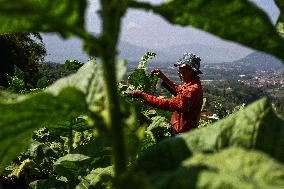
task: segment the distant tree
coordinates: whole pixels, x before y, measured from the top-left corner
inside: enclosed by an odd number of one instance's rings
[[[39,33],[8,33],[0,35],[0,86],[8,87],[9,85],[8,81],[7,76],[14,76],[14,71],[15,65],[24,72],[24,80],[27,86],[33,87],[36,86],[37,80],[39,76],[38,72],[38,68],[37,66],[39,61],[43,61],[44,57],[46,54],[46,50],[43,43],[42,38]]]

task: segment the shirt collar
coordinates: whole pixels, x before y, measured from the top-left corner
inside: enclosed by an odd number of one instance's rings
[[[201,77],[197,76],[189,82],[183,83],[182,86],[186,86],[191,85],[198,83],[200,83],[200,78]]]

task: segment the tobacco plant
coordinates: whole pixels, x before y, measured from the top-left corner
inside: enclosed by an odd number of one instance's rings
[[[283,120],[274,114],[266,100],[260,101],[236,115],[214,123],[218,126],[198,130],[162,142],[155,147],[141,155],[135,163],[128,164],[133,149],[130,135],[139,138],[139,132],[127,132],[135,131],[137,127],[135,109],[119,93],[117,82],[123,78],[126,68],[125,62],[116,60],[117,48],[122,18],[129,9],[138,9],[155,12],[171,23],[185,26],[189,25],[211,33],[224,39],[234,41],[252,48],[272,54],[281,59],[284,58],[283,24],[284,20],[284,5],[282,0],[275,0],[281,12],[276,25],[271,22],[267,15],[249,0],[176,0],[166,1],[160,5],[154,5],[150,3],[131,0],[101,0],[99,13],[102,21],[101,33],[97,35],[88,32],[85,27],[85,15],[88,4],[87,0],[56,0],[52,1],[42,0],[0,0],[0,32],[56,32],[65,38],[70,37],[79,37],[83,42],[85,51],[92,57],[99,57],[103,63],[98,64],[93,60],[87,63],[75,74],[60,80],[43,91],[35,94],[17,95],[1,92],[0,107],[0,172],[14,158],[28,146],[33,131],[45,125],[49,126],[68,121],[72,124],[72,120],[83,116],[91,126],[111,149],[113,166],[94,170],[88,175],[82,179],[81,188],[87,183],[94,186],[125,188],[185,188],[189,186],[200,188],[210,186],[219,188],[223,185],[214,184],[212,180],[216,180],[229,188],[264,187],[269,186],[274,187],[283,186],[283,165],[272,160],[262,153],[268,154],[279,161],[283,162]],[[248,152],[249,157],[259,157],[265,168],[267,161],[272,166],[266,169],[274,173],[271,177],[265,177],[266,172],[252,171],[240,171],[240,168],[255,170],[248,162],[245,166],[234,167],[229,163],[224,162],[222,158],[235,154],[239,155],[240,159],[245,158],[243,151],[239,148],[226,150],[231,145],[263,152]],[[55,170],[61,170],[58,165],[68,166],[72,173],[74,163],[87,162],[91,161],[90,156],[66,154],[73,157],[63,158],[55,162]],[[209,156],[212,160],[200,165],[206,153],[217,154]],[[179,182],[180,176],[193,178],[188,182]],[[75,175],[85,174],[86,170],[82,166]],[[214,164],[213,160],[225,163],[220,167]],[[74,175],[66,174],[65,178],[72,180]],[[238,178],[238,185],[231,182],[234,178]],[[195,156],[196,151],[204,155]],[[198,173],[205,173],[198,179]],[[235,175],[229,170],[237,170]],[[271,143],[276,138],[280,140]],[[252,176],[252,172],[258,173]],[[64,174],[69,172],[65,169]]]

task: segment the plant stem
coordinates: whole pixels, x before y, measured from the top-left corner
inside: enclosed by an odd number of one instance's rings
[[[113,0],[101,0],[101,7],[102,5],[101,15],[103,23],[102,44],[104,51],[101,52],[101,58],[103,63],[105,82],[107,89],[107,94],[109,122],[111,130],[112,146],[113,157],[116,177],[126,171],[126,159],[125,146],[123,132],[119,99],[117,87],[116,74],[115,64],[116,48],[117,43],[120,29],[121,18],[124,12],[121,7],[123,1]]]
[[[73,129],[74,119],[73,117],[70,121],[70,128],[69,132],[68,147],[68,153],[70,153],[73,149]]]

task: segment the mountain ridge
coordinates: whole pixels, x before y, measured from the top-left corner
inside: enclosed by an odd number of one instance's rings
[[[239,59],[242,53],[239,53],[233,50],[219,47],[212,47],[196,43],[171,46],[166,48],[152,48],[140,47],[136,45],[124,41],[120,41],[118,47],[119,52],[118,59],[125,59],[131,62],[138,62],[145,52],[152,51],[156,53],[157,55],[153,61],[158,62],[175,62],[181,57],[183,53],[188,52],[192,52],[200,56],[203,61],[207,63],[215,63],[233,61]],[[54,62],[63,63],[68,59],[76,59],[80,61],[84,62],[88,60],[88,55],[82,51],[82,43],[78,38],[74,38],[67,40],[63,40],[57,36],[48,35],[44,35],[43,38],[48,54],[45,60]]]
[[[164,48],[157,49],[153,49],[142,47],[137,46],[128,42],[122,41],[118,44],[118,59],[125,59],[130,63],[128,64],[138,63],[143,54],[148,51],[152,51],[156,53],[156,57],[151,62],[156,62],[163,63],[164,66],[168,66],[169,64],[177,61],[181,57],[184,52],[191,52],[195,53],[202,58],[202,64],[209,63],[219,63],[242,64],[251,64],[256,70],[258,67],[262,67],[266,69],[271,68],[271,66],[278,68],[282,67],[283,65],[280,60],[274,57],[264,53],[255,51],[251,53],[244,57],[238,57],[243,53],[239,53],[232,49],[228,49],[220,47],[212,47],[196,43],[179,45],[172,46]],[[52,35],[44,35],[43,38],[48,54],[45,61],[48,61],[60,63],[64,63],[68,59],[74,59],[78,60],[82,62],[86,62],[90,57],[82,51],[82,42],[78,39],[74,38],[64,41],[60,37]]]

